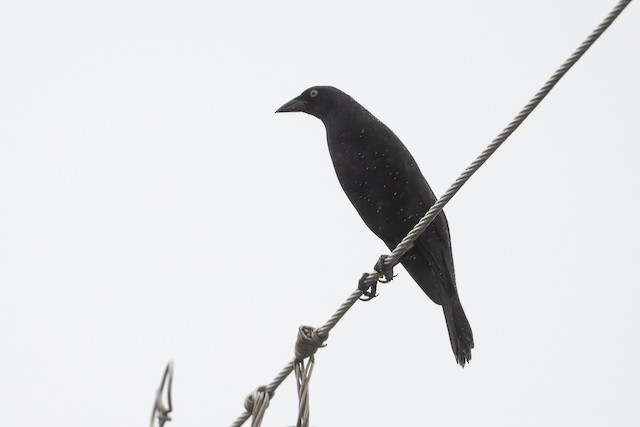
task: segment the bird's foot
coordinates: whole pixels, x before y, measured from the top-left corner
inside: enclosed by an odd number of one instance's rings
[[[374,267],[374,270],[380,274],[379,282],[384,283],[389,283],[395,276],[393,272],[393,265],[385,265],[386,259],[389,257],[386,255],[381,255]]]
[[[377,296],[377,283],[389,283],[395,276],[393,272],[393,265],[387,266],[386,263],[387,255],[381,255],[374,267],[374,269],[378,274],[377,280],[371,282],[367,273],[364,272],[358,283],[358,289],[362,292],[364,297],[359,298],[362,301],[369,301]]]
[[[370,285],[367,284],[367,279],[369,274],[364,272],[358,283],[358,289],[363,293],[364,297],[358,298],[362,301],[369,301],[376,297],[377,285],[377,281]]]

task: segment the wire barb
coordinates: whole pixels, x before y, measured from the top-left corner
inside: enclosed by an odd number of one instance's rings
[[[172,410],[172,401],[171,396],[173,373],[173,363],[171,360],[167,365],[165,369],[161,384],[156,393],[156,397],[153,408],[150,423],[150,427],[154,427],[154,423],[157,418],[157,423],[158,427],[163,427],[166,421],[172,421],[169,415]],[[167,391],[167,405],[165,405],[162,400],[165,384]]]
[[[608,15],[551,77],[508,125],[463,172],[442,196],[436,202],[409,233],[396,247],[385,260],[385,266],[389,268],[395,266],[403,255],[409,250],[417,239],[450,200],[467,181],[520,125],[539,104],[557,83],[594,43],[619,15],[632,0],[621,0]],[[356,289],[325,324],[316,330],[316,333],[328,336],[329,332],[364,293],[364,290]],[[280,373],[266,389],[273,392],[292,371],[297,360],[293,359]],[[366,286],[365,290],[377,283],[380,277],[380,272],[364,273],[360,280],[359,287]],[[250,416],[251,412],[244,412],[230,427],[240,427]]]

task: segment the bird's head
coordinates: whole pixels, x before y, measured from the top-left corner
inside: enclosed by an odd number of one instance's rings
[[[276,113],[283,112],[304,112],[314,116],[322,120],[329,118],[333,112],[337,110],[340,106],[353,101],[353,99],[338,89],[330,86],[314,86],[304,91],[297,97],[286,103],[277,110]]]

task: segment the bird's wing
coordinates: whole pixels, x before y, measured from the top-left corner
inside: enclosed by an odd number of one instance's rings
[[[440,213],[434,220],[416,242],[415,245],[422,250],[433,263],[436,269],[439,277],[442,277],[455,286],[455,273],[449,231],[448,223],[443,213]]]

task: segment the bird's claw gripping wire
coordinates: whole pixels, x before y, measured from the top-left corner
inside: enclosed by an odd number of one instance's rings
[[[388,257],[388,255],[381,255],[378,260],[373,269],[380,274],[380,278],[377,280],[381,283],[389,283],[396,276],[393,272],[393,265],[386,265],[386,260]]]
[[[373,282],[372,284],[368,284],[369,273],[363,273],[362,277],[359,280],[358,285],[358,289],[363,293],[364,297],[358,298],[362,301],[370,301],[377,296],[376,290],[377,292],[377,281]]]
[[[393,272],[393,265],[386,265],[387,255],[381,255],[374,267],[374,269],[379,275],[377,279],[372,283],[368,273],[363,274],[358,283],[359,290],[362,291],[364,297],[359,298],[362,301],[369,301],[377,296],[377,283],[389,283],[395,276]]]

